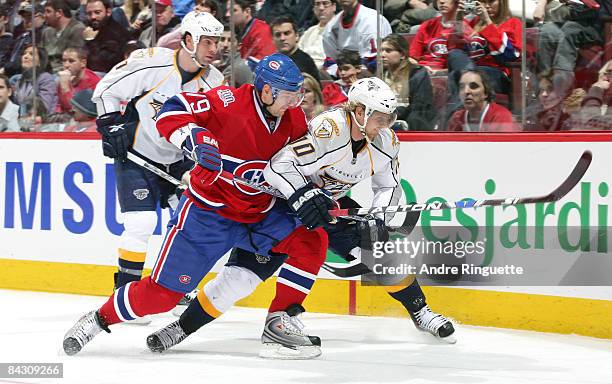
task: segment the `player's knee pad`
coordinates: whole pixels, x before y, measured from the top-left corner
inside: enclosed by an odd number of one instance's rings
[[[135,252],[146,252],[148,240],[155,230],[157,223],[157,213],[154,211],[135,211],[124,213],[124,231],[121,236],[121,241],[120,248]]]
[[[237,266],[225,266],[215,278],[205,285],[204,292],[207,297],[216,309],[222,313],[226,311],[237,301],[251,294],[262,281],[255,273],[245,268]]]

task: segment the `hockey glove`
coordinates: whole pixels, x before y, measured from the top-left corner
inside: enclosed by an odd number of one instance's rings
[[[215,182],[222,172],[222,159],[219,150],[217,141],[214,136],[209,130],[199,127],[191,128],[191,135],[186,138],[182,145],[183,150],[187,156],[196,162],[196,165],[191,172],[191,179],[192,183],[197,182],[206,185],[210,185]]]
[[[298,190],[288,198],[288,203],[291,209],[299,218],[304,225],[309,229],[314,229],[318,227],[322,227],[334,221],[327,211],[335,207],[335,203],[329,195],[327,191],[317,188],[311,182]]]
[[[122,117],[120,112],[113,112],[99,116],[96,121],[97,130],[102,136],[103,154],[108,157],[116,159],[125,159],[132,142],[133,133],[130,131],[134,129],[133,124],[127,123],[122,123]]]

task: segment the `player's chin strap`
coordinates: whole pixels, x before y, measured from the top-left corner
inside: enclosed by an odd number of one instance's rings
[[[369,115],[371,112],[369,111],[369,107],[364,107],[365,109],[364,116],[364,120],[363,124],[360,124],[357,119],[355,115],[354,111],[350,111],[350,113],[354,122],[358,127],[360,132],[363,136],[368,144],[372,143],[370,139],[367,135],[365,129]]]
[[[197,58],[196,51],[197,53],[197,45],[194,45],[194,49],[193,50],[189,50],[185,44],[184,41],[181,41],[181,45],[184,50],[188,53],[195,64],[200,68],[206,68],[207,65],[205,64],[200,63]]]

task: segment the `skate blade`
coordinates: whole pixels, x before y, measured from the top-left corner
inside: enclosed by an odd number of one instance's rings
[[[178,305],[172,310],[172,314],[177,317],[180,317],[185,310],[187,309],[188,305]]]
[[[121,324],[132,325],[146,326],[150,324],[151,324],[152,320],[151,316],[147,315],[145,315],[145,316],[137,318],[136,319],[124,322]]]
[[[319,346],[302,346],[294,348],[290,348],[276,343],[264,343],[259,353],[259,357],[269,359],[294,360],[300,360],[313,359],[321,355],[322,352]]]
[[[437,339],[448,344],[454,344],[458,341],[457,340],[454,334],[454,333],[444,338],[443,338],[434,335]]]

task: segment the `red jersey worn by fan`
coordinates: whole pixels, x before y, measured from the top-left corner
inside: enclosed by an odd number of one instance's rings
[[[252,19],[250,23],[245,28],[242,38],[240,49],[240,54],[242,58],[246,60],[249,57],[253,57],[259,60],[265,56],[275,53],[276,49],[272,39],[271,29],[267,23],[258,19]]]
[[[468,122],[467,110],[463,109],[456,111],[449,120],[448,125],[448,131],[483,132],[514,132],[522,130],[514,121],[511,112],[504,107],[494,102],[486,104],[479,118],[478,122],[472,123]]]
[[[271,157],[288,143],[303,136],[307,129],[306,118],[301,108],[288,109],[281,118],[266,118],[256,97],[254,85],[246,84],[239,88],[219,87],[204,93],[182,93],[173,97],[167,101],[163,112],[158,119],[157,126],[161,134],[172,142],[180,142],[184,139],[181,128],[194,125],[208,129],[216,137],[223,160],[223,170],[256,182],[263,182],[262,172]],[[216,210],[219,215],[238,222],[251,223],[261,220],[274,203],[270,195],[219,178],[216,182],[209,186],[204,186],[198,183],[189,183],[188,196],[203,209]]]

